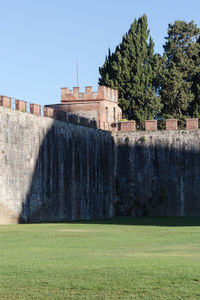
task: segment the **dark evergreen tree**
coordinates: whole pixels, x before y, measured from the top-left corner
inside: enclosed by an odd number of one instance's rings
[[[200,118],[200,39],[199,37],[195,46],[196,46],[196,52],[197,53],[193,54],[193,59],[195,66],[195,72],[192,79],[192,91],[194,94],[194,99],[190,105],[189,108],[189,112],[192,117],[195,117]]]
[[[200,103],[196,96],[199,88],[198,83],[200,68],[199,52],[200,48],[197,42],[200,33],[200,29],[193,22],[187,23],[183,21],[175,21],[174,24],[169,24],[167,40],[164,46],[164,55],[166,59],[166,64],[164,72],[160,76],[160,92],[164,106],[163,108],[162,115],[166,117],[174,117],[180,119],[184,116],[192,115],[193,116],[198,108]],[[194,102],[196,98],[196,105]]]
[[[139,20],[134,20],[128,32],[123,36],[122,41],[116,48],[115,52],[111,54],[110,49],[109,51],[104,64],[99,70],[100,73],[99,84],[111,87],[117,89],[119,93],[119,104],[125,116],[138,122],[142,127],[145,119],[151,119],[156,117],[160,113],[162,105],[161,104],[160,98],[156,93],[156,91],[153,86],[153,82],[155,81],[156,75],[154,68],[157,64],[154,58],[154,45],[151,37],[149,37],[149,32],[147,22],[147,18],[144,14]]]

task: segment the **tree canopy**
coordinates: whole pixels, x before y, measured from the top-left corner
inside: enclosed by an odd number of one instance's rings
[[[104,64],[99,70],[101,76],[99,79],[99,84],[108,86],[117,89],[119,93],[119,104],[122,109],[124,115],[130,119],[136,120],[138,124],[143,125],[145,119],[155,118],[160,112],[162,107],[160,97],[156,95],[153,83],[156,75],[154,69],[155,62],[154,61],[154,44],[152,39],[149,34],[150,33],[148,28],[146,15],[144,15],[137,20],[135,19],[128,32],[123,36],[122,41],[116,48],[115,52],[111,53],[110,48]]]
[[[164,105],[162,113],[164,115],[168,115],[172,117],[177,117],[189,115],[194,115],[194,108],[192,103],[195,99],[195,88],[198,89],[197,85],[193,83],[196,78],[200,71],[200,55],[199,57],[200,46],[197,41],[200,33],[200,29],[193,22],[187,23],[183,21],[175,21],[174,24],[169,24],[168,31],[168,35],[166,38],[166,42],[164,46],[164,55],[166,59],[165,71],[162,75],[160,94]]]
[[[149,32],[146,15],[144,15],[132,23],[128,32],[123,36],[122,40],[113,53],[109,50],[103,66],[99,68],[100,77],[99,84],[108,86],[117,89],[119,93],[119,104],[122,109],[124,116],[136,120],[138,125],[143,126],[145,119],[174,118],[180,119],[187,116],[200,117],[200,30],[194,22],[176,21],[172,24],[168,24],[168,34],[165,42],[163,55],[158,54],[154,54],[154,44]]]

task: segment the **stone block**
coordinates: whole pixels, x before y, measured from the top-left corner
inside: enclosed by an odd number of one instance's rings
[[[26,102],[21,100],[15,100],[15,109],[20,111],[25,112],[27,111],[26,106]]]
[[[97,98],[100,99],[105,99],[106,98],[106,94],[107,88],[104,86],[98,86],[98,94]]]
[[[71,100],[78,99],[79,99],[80,87],[73,87],[73,91],[74,99]]]
[[[131,132],[135,131],[135,121],[123,121],[121,122],[120,123],[120,131],[123,132]]]
[[[84,98],[87,99],[92,99],[92,86],[86,86],[85,89],[85,93]]]
[[[166,130],[177,130],[178,128],[178,123],[177,119],[167,119],[166,122]]]
[[[41,115],[41,106],[36,104],[32,104],[31,102],[30,107],[30,113],[35,115],[39,115],[37,116]]]
[[[0,106],[6,107],[7,108],[11,108],[11,97],[4,96],[0,96]]]
[[[146,120],[145,123],[145,130],[148,131],[157,131],[157,120]]]
[[[50,107],[44,107],[44,116],[47,117],[53,118],[54,116],[54,109]]]
[[[194,130],[198,129],[198,118],[189,118],[191,119],[186,119],[186,130]]]

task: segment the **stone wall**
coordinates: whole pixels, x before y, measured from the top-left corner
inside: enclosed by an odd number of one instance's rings
[[[154,216],[200,216],[200,130],[177,131],[138,132],[128,134],[116,134],[116,193],[115,202],[116,214],[121,215],[126,215],[141,216],[145,215]]]
[[[83,219],[111,217],[115,215],[125,215],[140,216],[144,215],[157,216],[200,216],[200,130],[155,131],[111,134],[108,132],[75,125],[2,107],[0,108],[0,223],[13,223],[31,221],[60,221],[74,219]]]
[[[0,165],[1,169],[0,176],[0,223],[16,223],[19,221],[57,221],[71,219],[82,219],[112,217],[113,213],[114,185],[114,146],[113,139],[110,133],[58,121],[48,118],[33,115],[0,107]]]

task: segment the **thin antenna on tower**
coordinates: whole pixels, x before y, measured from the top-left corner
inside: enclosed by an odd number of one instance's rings
[[[77,71],[77,88],[79,86],[78,83],[78,59],[76,63]]]

